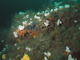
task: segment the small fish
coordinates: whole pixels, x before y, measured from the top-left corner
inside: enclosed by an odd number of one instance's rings
[[[21,40],[19,39],[16,40],[19,42],[21,42]]]

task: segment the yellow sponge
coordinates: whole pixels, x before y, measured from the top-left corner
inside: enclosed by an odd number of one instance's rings
[[[29,56],[26,54],[23,56],[24,57],[20,59],[22,60],[30,60]]]
[[[3,54],[2,57],[3,60],[6,58],[6,54]]]

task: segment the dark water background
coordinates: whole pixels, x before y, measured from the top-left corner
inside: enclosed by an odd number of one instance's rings
[[[19,12],[19,11],[23,11],[31,9],[32,10],[36,11],[40,9],[41,9],[44,4],[47,4],[51,1],[49,0],[0,0],[0,29],[4,28],[8,29],[11,25],[11,15]],[[58,0],[60,1],[56,0],[58,2],[63,0]]]
[[[31,9],[31,10],[35,10],[36,11],[41,8],[43,4],[49,2],[45,0],[40,1],[42,0],[1,0],[0,3],[0,29],[3,28],[9,28],[11,24],[11,15],[15,13],[18,13],[19,11],[23,11]]]

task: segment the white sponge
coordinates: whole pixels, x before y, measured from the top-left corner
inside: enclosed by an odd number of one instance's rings
[[[61,19],[58,19],[57,24],[58,25],[62,24],[63,23],[59,20]]]
[[[18,29],[23,30],[24,28],[25,27],[20,25],[19,24]]]

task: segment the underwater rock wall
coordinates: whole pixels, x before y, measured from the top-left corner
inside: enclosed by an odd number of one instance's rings
[[[0,59],[11,60],[25,60],[23,59],[30,60],[71,60],[71,59],[75,60],[79,60],[80,58],[80,51],[79,53],[80,49],[79,47],[80,45],[80,16],[79,12],[80,8],[79,9],[80,4],[74,3],[70,4],[70,2],[54,2],[56,3],[51,6],[52,7],[48,7],[44,10],[43,11],[44,7],[43,7],[42,11],[38,12],[27,11],[23,12],[20,11],[19,13],[14,15],[13,22],[10,29],[9,33],[7,34],[8,38],[7,37],[8,46],[5,50],[0,53],[0,55],[3,57],[0,57]],[[13,52],[15,53],[12,53]]]

